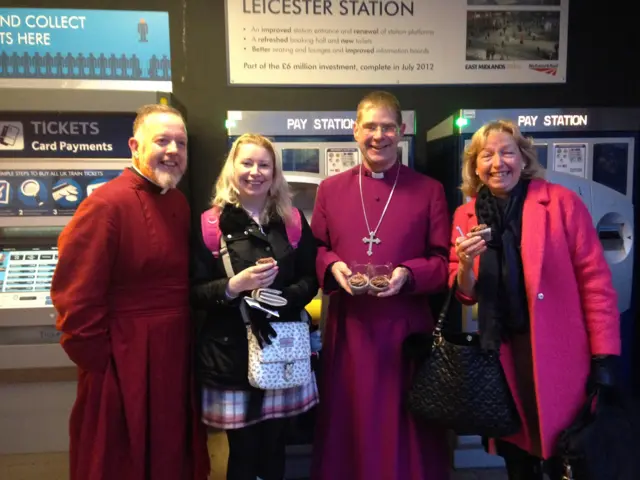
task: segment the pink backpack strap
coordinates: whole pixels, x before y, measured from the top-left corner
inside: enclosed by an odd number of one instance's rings
[[[286,231],[289,242],[295,250],[298,246],[302,233],[302,222],[299,210],[293,206],[292,211],[291,221],[286,224]]]
[[[201,214],[201,228],[204,242],[207,247],[212,253],[217,259],[220,255],[221,235],[222,235],[219,224],[220,211],[218,207],[214,207]]]

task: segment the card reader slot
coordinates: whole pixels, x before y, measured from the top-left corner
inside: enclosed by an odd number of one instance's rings
[[[599,239],[605,251],[624,251],[624,246],[623,229],[624,225],[621,223],[609,223],[607,224],[602,224],[598,225],[597,231]]]

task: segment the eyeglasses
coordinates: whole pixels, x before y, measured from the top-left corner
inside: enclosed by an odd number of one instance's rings
[[[395,124],[379,124],[367,123],[362,125],[361,126],[362,130],[367,134],[371,134],[377,132],[379,128],[383,135],[390,135],[398,133],[398,126]]]

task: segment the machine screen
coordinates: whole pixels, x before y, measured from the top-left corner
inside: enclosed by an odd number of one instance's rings
[[[319,149],[307,148],[298,148],[292,149],[282,148],[282,156],[283,170],[287,172],[302,172],[320,174],[320,153]]]
[[[628,143],[598,143],[593,145],[593,167],[592,180],[619,192],[625,196],[627,193],[628,147]]]
[[[58,252],[56,248],[12,248],[3,246],[0,252],[0,309],[17,308],[52,307],[50,294],[51,282],[58,258]]]
[[[548,146],[545,144],[535,144],[534,147],[536,151],[539,164],[544,168],[547,169],[548,161]]]

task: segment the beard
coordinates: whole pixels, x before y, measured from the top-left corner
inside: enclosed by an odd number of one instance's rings
[[[157,183],[163,188],[175,188],[181,179],[183,174],[179,173],[173,174],[157,168],[154,171],[154,175]]]

